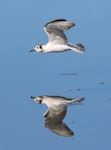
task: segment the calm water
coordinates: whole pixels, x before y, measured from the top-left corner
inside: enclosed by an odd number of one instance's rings
[[[111,12],[110,14],[111,1],[109,0],[98,1],[94,0],[89,2],[88,0],[81,1],[79,0],[68,0],[70,1],[57,0],[55,4],[52,0],[42,1],[36,0],[28,1],[24,0],[14,1],[15,0],[5,1],[0,0],[0,16],[1,20],[0,27],[0,149],[2,150],[39,149],[41,150],[46,149],[60,149],[69,150],[77,149],[81,150],[106,149],[110,149],[111,145],[111,52],[110,48],[111,34]],[[65,18],[76,23],[76,26],[68,31],[67,34],[68,38],[71,43],[82,43],[86,48],[86,54],[80,54],[73,52],[68,52],[56,54],[29,53],[29,50],[33,48],[37,43],[43,43],[47,42],[47,37],[43,30],[44,23],[58,18]],[[45,120],[43,114],[47,108],[45,105],[38,105],[28,97],[33,96],[42,96],[40,95],[61,96],[72,98],[86,97],[85,98],[81,105],[74,105],[69,107],[64,121],[74,133],[74,136],[70,137],[62,137],[51,132],[44,126]]]

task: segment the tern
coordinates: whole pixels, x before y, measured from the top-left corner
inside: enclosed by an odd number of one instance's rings
[[[76,98],[72,99],[60,96],[41,96],[35,97],[31,96],[30,98],[31,98],[36,102],[40,104],[46,104],[48,107],[48,109],[43,116],[46,118],[45,122],[45,126],[50,130],[53,132],[62,136],[73,136],[74,132],[70,130],[66,124],[62,122],[62,121],[66,115],[67,111],[67,106],[70,104],[75,104],[79,103],[85,99],[86,98]]]
[[[42,44],[38,45],[33,49],[29,52],[34,52],[32,51],[38,52],[42,52],[46,53],[51,52],[63,52],[68,50],[72,50],[79,53],[84,53],[85,51],[85,49],[83,45],[79,43],[80,44],[72,44],[68,43],[67,37],[66,36],[64,32],[65,31],[71,28],[71,27],[75,26],[75,23],[73,22],[68,21],[64,19],[58,19],[47,23],[44,27],[44,30],[48,36],[49,40],[50,41],[46,44]]]

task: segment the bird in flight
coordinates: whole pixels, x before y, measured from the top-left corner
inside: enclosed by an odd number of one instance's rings
[[[68,50],[72,50],[79,53],[84,53],[85,51],[85,49],[83,45],[79,43],[80,44],[72,44],[68,43],[67,37],[66,36],[64,32],[65,31],[69,29],[74,26],[75,26],[75,23],[73,22],[68,21],[64,19],[58,19],[47,23],[44,27],[44,30],[48,36],[49,40],[49,42],[45,44],[41,44],[36,46],[34,49],[30,50],[30,52],[42,52],[46,53],[51,52],[63,52]]]
[[[84,100],[86,98],[73,98],[73,99],[60,96],[41,96],[35,97],[31,96],[30,98],[31,98],[36,102],[40,104],[46,104],[48,107],[48,109],[43,116],[46,118],[45,122],[45,126],[50,130],[53,132],[62,136],[73,136],[74,133],[69,128],[66,124],[62,121],[66,115],[67,111],[67,106],[71,104],[77,104]]]

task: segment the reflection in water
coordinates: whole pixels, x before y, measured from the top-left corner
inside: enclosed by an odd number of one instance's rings
[[[35,97],[31,96],[30,98],[31,98],[36,102],[40,104],[46,104],[48,107],[48,109],[43,116],[46,117],[45,124],[46,127],[53,132],[62,136],[73,136],[74,132],[70,130],[66,124],[61,121],[64,119],[64,118],[66,114],[67,110],[67,106],[71,104],[76,104],[84,100],[84,98],[76,98],[72,99],[59,96],[41,96]]]

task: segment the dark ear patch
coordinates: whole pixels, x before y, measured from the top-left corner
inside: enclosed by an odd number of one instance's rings
[[[42,49],[42,45],[38,46],[41,48],[39,49]]]
[[[39,100],[40,105],[42,102],[42,100]]]

